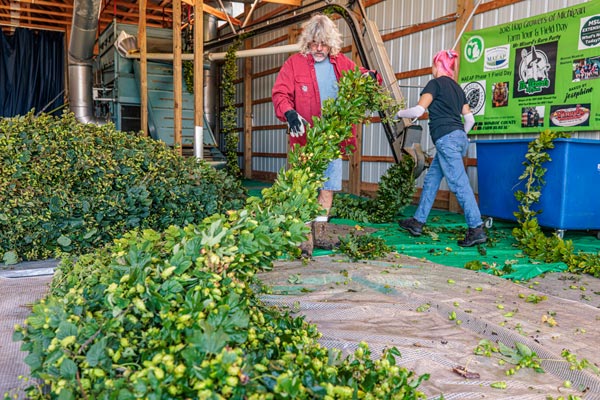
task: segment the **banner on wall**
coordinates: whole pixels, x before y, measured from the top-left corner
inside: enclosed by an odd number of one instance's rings
[[[600,1],[592,1],[575,6],[489,28],[464,33],[461,42],[461,58],[458,82],[462,86],[475,117],[476,124],[471,134],[499,134],[537,132],[547,129],[558,131],[577,131],[600,130]]]

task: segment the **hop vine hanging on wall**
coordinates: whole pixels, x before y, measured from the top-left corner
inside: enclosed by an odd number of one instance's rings
[[[194,94],[194,63],[193,61],[185,60],[187,61],[183,61],[183,75],[184,81],[186,85],[186,89],[190,94]]]
[[[223,69],[221,87],[223,94],[223,110],[221,114],[222,126],[222,131],[225,137],[225,145],[226,167],[227,171],[231,176],[241,178],[241,171],[239,167],[237,153],[239,142],[239,137],[237,131],[237,116],[235,102],[235,94],[236,94],[234,82],[237,76],[236,52],[240,44],[239,40],[231,45],[227,52]]]
[[[235,102],[236,91],[234,82],[237,77],[236,53],[242,41],[238,40],[229,47],[226,56],[222,75],[221,88],[223,92],[223,110],[221,114],[222,125],[221,130],[225,138],[226,171],[235,178],[241,178],[241,171],[239,167],[237,153],[239,142],[239,137],[237,131],[237,118]],[[189,61],[183,62],[184,78],[188,92],[193,94],[193,62]]]
[[[594,253],[576,252],[572,240],[565,240],[557,235],[546,236],[538,222],[537,216],[541,211],[532,210],[533,205],[539,202],[545,182],[544,177],[547,170],[543,165],[551,160],[548,150],[554,148],[554,139],[569,137],[567,133],[557,132],[546,130],[528,144],[528,150],[523,163],[525,170],[519,178],[525,182],[525,191],[519,190],[514,194],[519,203],[518,212],[514,213],[519,225],[513,229],[513,235],[517,242],[517,246],[522,249],[524,254],[547,263],[562,262],[566,264],[571,273],[585,273],[600,278],[600,252]]]

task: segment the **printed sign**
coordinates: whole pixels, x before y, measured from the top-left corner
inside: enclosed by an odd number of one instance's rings
[[[462,50],[458,81],[465,93],[477,122],[470,134],[499,134],[537,132],[547,129],[562,131],[581,131],[600,130],[600,32],[600,2],[588,2],[579,5],[484,29],[464,33],[461,43]]]

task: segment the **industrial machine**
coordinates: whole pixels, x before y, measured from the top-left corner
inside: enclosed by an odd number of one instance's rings
[[[136,37],[138,25],[122,24],[113,21],[98,37],[99,54],[94,63],[94,82],[93,95],[95,116],[105,119],[110,119],[120,131],[140,131],[140,73],[139,60],[126,57],[126,52],[137,48]],[[155,139],[163,141],[169,146],[173,145],[174,120],[173,105],[173,66],[171,61],[148,61],[147,66],[148,98],[148,134]],[[194,97],[187,89],[184,81],[183,86],[182,113],[183,117],[181,143],[184,154],[192,150],[194,143]],[[205,115],[204,122],[203,158],[210,163],[220,167],[225,165],[225,158],[217,146],[211,125]],[[147,46],[152,52],[170,53],[172,44],[172,29],[147,28]]]
[[[75,0],[73,23],[69,53],[70,107],[81,122],[102,122],[95,114],[107,115],[120,130],[139,130],[139,76],[138,61],[127,58],[118,53],[114,45],[121,30],[132,35],[137,31],[136,26],[113,23],[100,34],[99,47],[100,54],[94,63],[92,52],[95,41],[100,0]],[[232,32],[221,37],[205,41],[203,48],[208,52],[227,47],[241,37],[247,38],[291,25],[309,18],[316,12],[325,12],[338,15],[347,23],[363,66],[367,68],[377,70],[383,79],[384,85],[390,89],[394,98],[400,103],[404,100],[377,27],[366,16],[366,11],[359,0],[326,0],[309,3],[256,24],[250,25],[237,31],[232,27]],[[150,60],[148,64],[149,130],[150,135],[169,144],[173,143],[173,115],[172,110],[173,98],[172,65]],[[403,154],[409,154],[415,161],[415,176],[419,176],[426,167],[425,157],[421,149],[421,129],[405,119],[391,122],[382,122],[395,161],[400,162]],[[193,146],[193,96],[184,89],[182,146]],[[170,45],[172,30],[149,28],[147,32],[148,52],[161,51],[161,47]],[[208,158],[220,156],[211,129],[204,129],[204,153]],[[95,63],[94,81],[100,83],[92,95],[92,67]]]

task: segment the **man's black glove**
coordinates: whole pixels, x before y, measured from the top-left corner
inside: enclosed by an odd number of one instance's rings
[[[307,121],[299,115],[295,110],[291,109],[286,112],[285,115],[289,129],[290,135],[293,137],[298,137],[304,135],[305,131],[304,123]]]
[[[364,73],[363,72],[363,76],[368,76],[374,80],[374,81],[378,82],[377,78],[377,74],[376,71],[372,71],[370,70]]]

